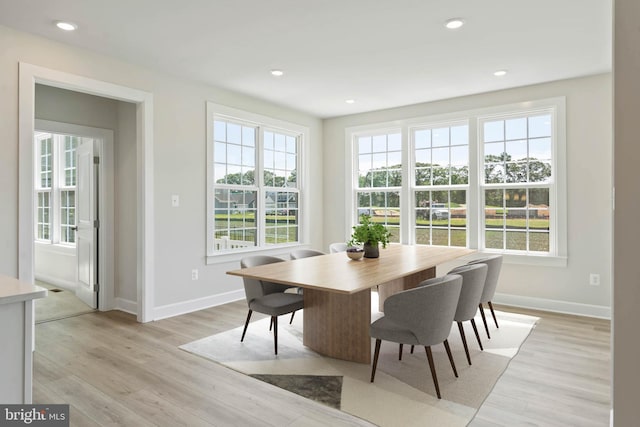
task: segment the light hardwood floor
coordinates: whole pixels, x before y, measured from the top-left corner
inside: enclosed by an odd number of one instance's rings
[[[268,385],[178,349],[179,345],[242,325],[246,314],[245,302],[238,302],[147,324],[138,324],[133,316],[115,311],[104,313],[96,312],[36,325],[36,351],[34,357],[34,403],[70,403],[73,426],[119,425],[132,426],[158,425],[169,426],[367,426],[367,422]],[[472,426],[521,425],[604,426],[608,424],[610,362],[608,321],[527,311],[542,318],[471,423]]]

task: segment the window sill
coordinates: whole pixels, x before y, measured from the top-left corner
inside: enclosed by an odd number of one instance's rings
[[[501,254],[503,255],[503,261],[505,264],[524,265],[547,267],[555,267],[562,268],[567,266],[568,257],[564,256],[537,255],[527,254],[517,254],[488,251],[477,252],[475,259],[483,256]]]
[[[310,248],[310,244],[291,244],[291,245],[272,247],[274,248],[253,248],[249,250],[236,251],[206,256],[206,264],[209,265],[233,263],[239,263],[242,258],[255,255],[266,255],[280,257],[284,259],[290,259],[289,255],[292,250],[297,249],[305,249]]]

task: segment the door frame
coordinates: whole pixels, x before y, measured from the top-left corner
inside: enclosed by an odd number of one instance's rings
[[[18,271],[19,279],[28,283],[34,283],[34,229],[33,224],[35,212],[33,192],[34,184],[34,151],[33,143],[35,119],[35,84],[41,84],[136,104],[137,202],[137,226],[136,249],[138,261],[137,266],[137,321],[146,322],[153,320],[154,282],[154,240],[153,177],[153,97],[151,93],[60,71],[20,62],[19,67],[19,170]]]
[[[98,307],[100,311],[106,311],[115,308],[114,257],[114,131],[110,129],[97,128],[50,120],[34,119],[34,129],[58,134],[71,135],[82,137],[94,138],[95,153],[100,159],[98,166],[98,207],[97,214],[100,221],[100,226],[98,232],[98,261],[99,268],[97,277],[100,288],[98,295]]]

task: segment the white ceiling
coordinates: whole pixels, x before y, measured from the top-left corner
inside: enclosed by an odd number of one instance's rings
[[[151,68],[250,95],[325,118],[611,71],[612,47],[612,0],[210,0],[0,0],[0,24],[115,57]],[[68,20],[78,24],[78,30],[71,33],[62,32],[53,25],[53,20]],[[456,31],[445,30],[443,23],[451,17],[462,17],[467,24]],[[284,70],[284,77],[274,78],[269,71],[275,68]],[[507,76],[499,78],[492,75],[497,69],[509,69]],[[344,103],[349,98],[356,99],[354,104]]]

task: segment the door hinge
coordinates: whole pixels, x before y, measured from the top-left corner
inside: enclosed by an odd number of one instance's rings
[[[99,292],[100,288],[100,287],[99,283],[95,283],[94,286],[94,292]]]
[[[98,220],[94,220],[94,228],[100,228],[100,221]]]
[[[94,164],[99,164],[100,162],[100,158],[98,156],[94,156],[93,161]]]

